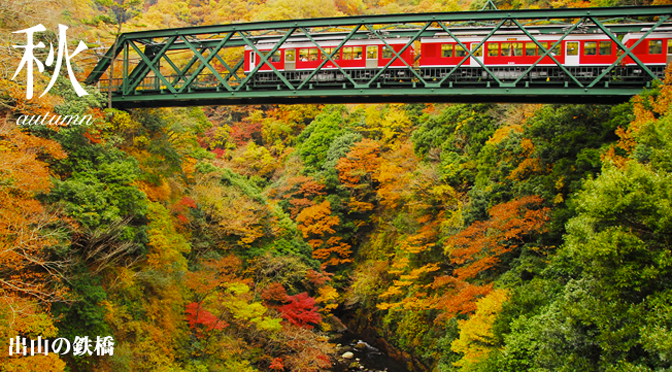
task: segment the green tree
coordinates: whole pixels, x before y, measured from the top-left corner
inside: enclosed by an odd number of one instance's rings
[[[118,45],[118,39],[120,35],[124,24],[128,22],[141,13],[142,0],[94,0],[94,4],[101,10],[106,13],[95,17],[91,22],[109,27],[108,31],[115,39],[112,49],[112,54],[110,60],[109,78],[110,82],[108,92],[108,108],[112,109],[112,83],[114,75],[114,64],[117,53]]]

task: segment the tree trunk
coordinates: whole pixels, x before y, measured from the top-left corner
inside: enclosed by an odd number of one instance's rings
[[[121,22],[118,27],[117,35],[116,35],[112,50],[112,54],[110,64],[110,69],[108,89],[108,108],[111,109],[112,107],[112,88],[114,72],[114,62],[116,57],[118,45],[118,38],[120,34],[121,30]]]

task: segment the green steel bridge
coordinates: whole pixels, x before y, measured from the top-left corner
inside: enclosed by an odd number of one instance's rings
[[[647,67],[630,51],[652,32],[665,29],[671,33],[672,6],[520,10],[488,10],[463,12],[383,15],[244,23],[125,33],[119,36],[114,47],[109,49],[86,80],[86,84],[97,84],[104,93],[112,90],[113,106],[120,108],[254,104],[429,102],[608,103],[617,103],[625,101],[664,76],[664,67]],[[457,66],[428,69],[404,61],[405,68],[389,68],[394,59],[381,68],[356,70],[342,69],[332,57],[348,40],[375,39],[386,45],[389,38],[407,38],[408,42],[400,52],[393,51],[395,58],[421,39],[437,35],[452,36],[468,53]],[[543,54],[532,67],[487,67],[476,57],[479,66],[468,68],[473,51],[498,32],[516,32],[531,39]],[[607,35],[619,48],[619,58],[608,68],[562,66],[553,56],[552,49],[568,36],[576,33]],[[269,72],[259,70],[284,43],[299,40],[313,43],[326,57],[314,71],[279,71],[273,66]],[[477,47],[470,51],[458,38],[474,30],[485,36]],[[243,68],[245,46],[260,55],[256,67],[246,73]],[[561,40],[546,49],[534,36],[557,34]],[[644,35],[629,49],[620,41],[625,34],[634,32]],[[320,46],[320,40],[337,40],[341,43],[329,54]],[[271,52],[261,54],[256,46],[265,41],[276,42]],[[557,66],[536,66],[544,57],[550,57]],[[629,56],[638,66],[625,68],[620,61]],[[115,72],[110,80],[109,71],[113,59]],[[337,69],[322,69],[330,61]]]

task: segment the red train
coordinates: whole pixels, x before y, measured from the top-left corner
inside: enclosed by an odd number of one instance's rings
[[[385,66],[394,56],[393,49],[398,53],[410,39],[399,38],[386,40],[390,48],[378,39],[358,40],[349,41],[339,50],[333,58],[342,69],[374,69]],[[268,59],[278,71],[311,71],[318,67],[326,57],[311,41],[294,41],[285,43]],[[245,72],[251,71],[260,60],[250,47],[245,47]],[[320,46],[325,52],[330,53],[340,44],[340,40],[329,40],[319,42]],[[401,57],[412,66],[415,58],[414,48],[410,47],[402,53]],[[275,45],[271,43],[257,45],[257,49],[263,53],[269,53]],[[395,68],[408,68],[401,60],[396,59],[390,67]],[[323,70],[337,69],[330,60],[323,66]],[[265,63],[258,71],[269,71],[273,70]]]
[[[530,38],[520,31],[508,31],[492,35],[453,75],[451,81],[491,79],[478,60],[490,69],[498,79],[517,79],[544,54]],[[398,59],[393,62],[383,78],[402,81],[412,79],[412,74],[408,72],[407,64],[419,70],[424,78],[442,78],[468,55],[467,49],[473,49],[483,40],[487,31],[474,30],[455,34],[466,48],[460,45],[446,33],[437,33],[434,37],[421,39],[406,49],[400,56],[406,63]],[[599,75],[604,68],[614,63],[622,52],[610,38],[603,34],[569,34],[550,52],[556,60],[579,78],[589,78]],[[355,79],[367,79],[394,57],[391,48],[398,52],[407,44],[409,38],[386,38],[387,45],[378,39],[366,39],[349,41],[337,51],[334,60]],[[290,80],[302,80],[320,65],[325,56],[310,40],[285,42],[269,59],[270,63]],[[636,46],[632,53],[660,76],[668,62],[672,61],[672,28],[664,28],[650,34]],[[565,77],[563,72],[549,56],[543,58],[527,76],[531,79]],[[643,73],[630,57],[625,57],[614,71],[614,76],[627,79]],[[312,80],[320,82],[346,80],[332,62],[327,62]],[[277,76],[268,65],[260,66],[257,82],[278,82]],[[554,45],[562,36],[553,34],[534,34],[535,39],[547,49]],[[251,48],[245,47],[245,72],[251,72],[260,61]],[[630,48],[647,30],[638,33],[626,34],[621,41]],[[319,45],[328,53],[340,44],[340,40],[320,40]],[[276,45],[272,41],[257,45],[258,51],[267,53]],[[415,48],[420,45],[420,57],[416,58]]]
[[[566,66],[583,66],[612,65],[620,55],[617,45],[606,35],[584,34],[570,34],[557,45],[551,52],[558,62]],[[530,66],[536,62],[543,53],[532,40],[521,33],[519,34],[497,35],[491,37],[474,54],[467,66],[480,67],[476,59],[480,59],[486,66]],[[455,66],[468,54],[452,37],[421,38],[422,47],[419,67],[432,67]],[[666,65],[672,56],[672,32],[650,33],[633,51],[639,60],[648,65]],[[559,39],[559,35],[539,35],[534,37],[547,49],[554,45]],[[483,36],[470,36],[458,37],[467,48],[473,49],[483,40]],[[623,39],[624,46],[630,47],[644,34],[626,34]],[[550,57],[544,57],[537,66],[557,66]],[[626,56],[623,65],[635,65],[634,61]]]

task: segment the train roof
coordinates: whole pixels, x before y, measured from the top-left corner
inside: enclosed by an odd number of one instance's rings
[[[488,38],[488,41],[531,41],[531,38],[524,34],[517,33],[515,34],[496,34]],[[566,37],[562,40],[568,41],[577,40],[611,40],[606,34],[571,34]],[[454,42],[455,38],[446,35],[429,38],[422,38],[421,42],[426,44],[437,43]],[[462,42],[468,42],[481,41],[487,35],[454,35]],[[538,35],[532,35],[537,41],[555,41],[559,39],[561,35],[548,35],[540,34]]]
[[[662,28],[657,28],[646,37],[648,38],[672,38],[672,27],[666,27]],[[646,34],[646,32],[650,30],[650,29],[643,29],[642,32],[630,33],[624,36],[623,43],[631,40],[637,40]]]
[[[280,49],[307,48],[316,48],[315,44],[307,38],[300,40],[285,41],[282,45]],[[381,40],[377,38],[371,39],[357,39],[346,42],[344,46],[373,45],[379,45],[384,44]],[[339,45],[342,40],[334,39],[320,40],[316,38],[315,39],[321,47],[335,47]],[[406,45],[411,38],[398,37],[400,38],[385,38],[385,42],[391,45]],[[260,42],[255,45],[257,49],[272,49],[279,41],[279,39],[273,41],[269,40],[268,41]],[[245,50],[251,50],[252,48],[248,46],[245,46]]]

